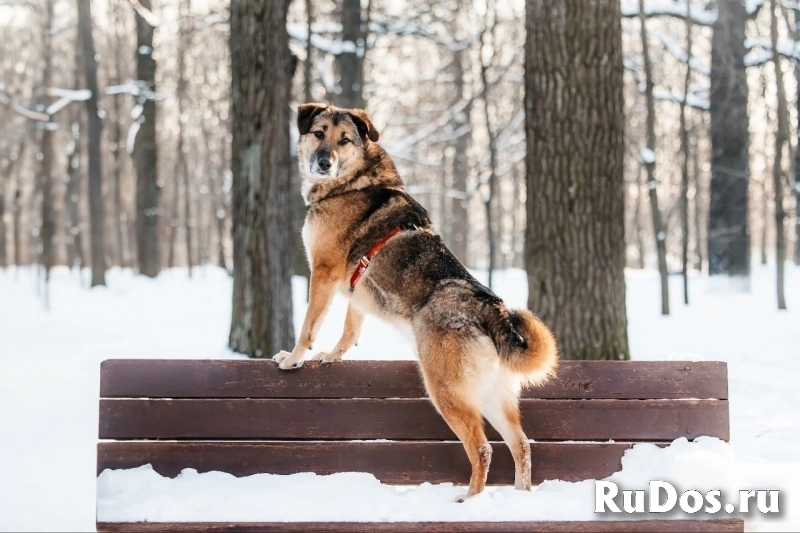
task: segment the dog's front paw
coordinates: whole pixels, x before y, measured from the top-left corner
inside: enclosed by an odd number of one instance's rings
[[[329,364],[342,359],[343,355],[343,351],[340,351],[331,353],[321,352],[315,355],[312,359],[318,361],[322,364]]]
[[[289,352],[282,351],[273,356],[273,360],[278,363],[280,368],[284,370],[289,370],[299,368],[303,365],[303,360],[302,356],[296,356]]]

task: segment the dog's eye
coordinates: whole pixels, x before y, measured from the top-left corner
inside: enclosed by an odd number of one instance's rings
[[[350,139],[346,138],[343,138],[340,142],[339,144],[342,146],[343,146],[351,142]]]
[[[324,133],[321,131],[315,131],[314,134],[316,138],[321,140],[322,139],[324,138]]]

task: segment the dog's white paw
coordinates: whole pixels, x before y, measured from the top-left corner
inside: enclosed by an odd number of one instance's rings
[[[321,352],[314,355],[312,359],[318,361],[322,364],[329,364],[342,359],[344,353],[340,352],[329,353]]]
[[[291,353],[283,350],[277,354],[272,357],[272,360],[278,363],[279,363],[286,359],[286,358],[291,356]]]
[[[302,355],[296,356],[289,352],[282,351],[273,356],[273,360],[279,363],[279,367],[284,370],[289,370],[298,368],[302,367],[303,363],[303,359]]]

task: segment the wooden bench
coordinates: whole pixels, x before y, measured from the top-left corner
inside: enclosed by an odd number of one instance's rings
[[[311,362],[298,371],[282,372],[272,362],[247,360],[108,360],[102,363],[97,471],[138,467],[149,463],[161,475],[175,477],[183,468],[226,472],[234,475],[357,472],[369,472],[386,484],[468,483],[470,467],[462,446],[429,403],[414,361],[346,361],[323,367]],[[532,475],[534,483],[550,479],[573,481],[604,478],[621,469],[621,457],[636,442],[666,443],[680,437],[694,438],[703,435],[729,440],[727,366],[719,362],[562,362],[557,379],[542,388],[525,391],[521,404],[524,428],[532,443]],[[100,531],[180,530],[185,531],[532,531],[743,531],[742,519],[636,521],[440,523],[260,523],[234,524],[96,523]],[[487,425],[487,433],[495,448],[487,483],[513,485],[513,460],[498,434]]]

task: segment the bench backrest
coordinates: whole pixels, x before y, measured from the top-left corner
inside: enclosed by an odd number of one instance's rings
[[[346,361],[324,367],[310,362],[300,370],[285,372],[269,361],[245,360],[108,360],[102,363],[97,470],[135,467],[150,463],[161,475],[176,476],[183,468],[224,471],[240,477],[257,473],[287,474],[301,472],[329,473],[355,471],[372,473],[385,483],[407,484],[469,481],[469,465],[462,447],[427,399],[415,361]],[[575,480],[603,478],[620,469],[621,454],[635,442],[665,443],[680,437],[712,436],[729,440],[727,365],[719,362],[575,362],[562,361],[557,378],[543,388],[526,390],[520,403],[527,437],[538,441],[532,445],[534,482],[550,479]],[[513,483],[513,463],[509,452],[497,443],[488,483]],[[500,441],[498,434],[487,425],[489,440]]]

